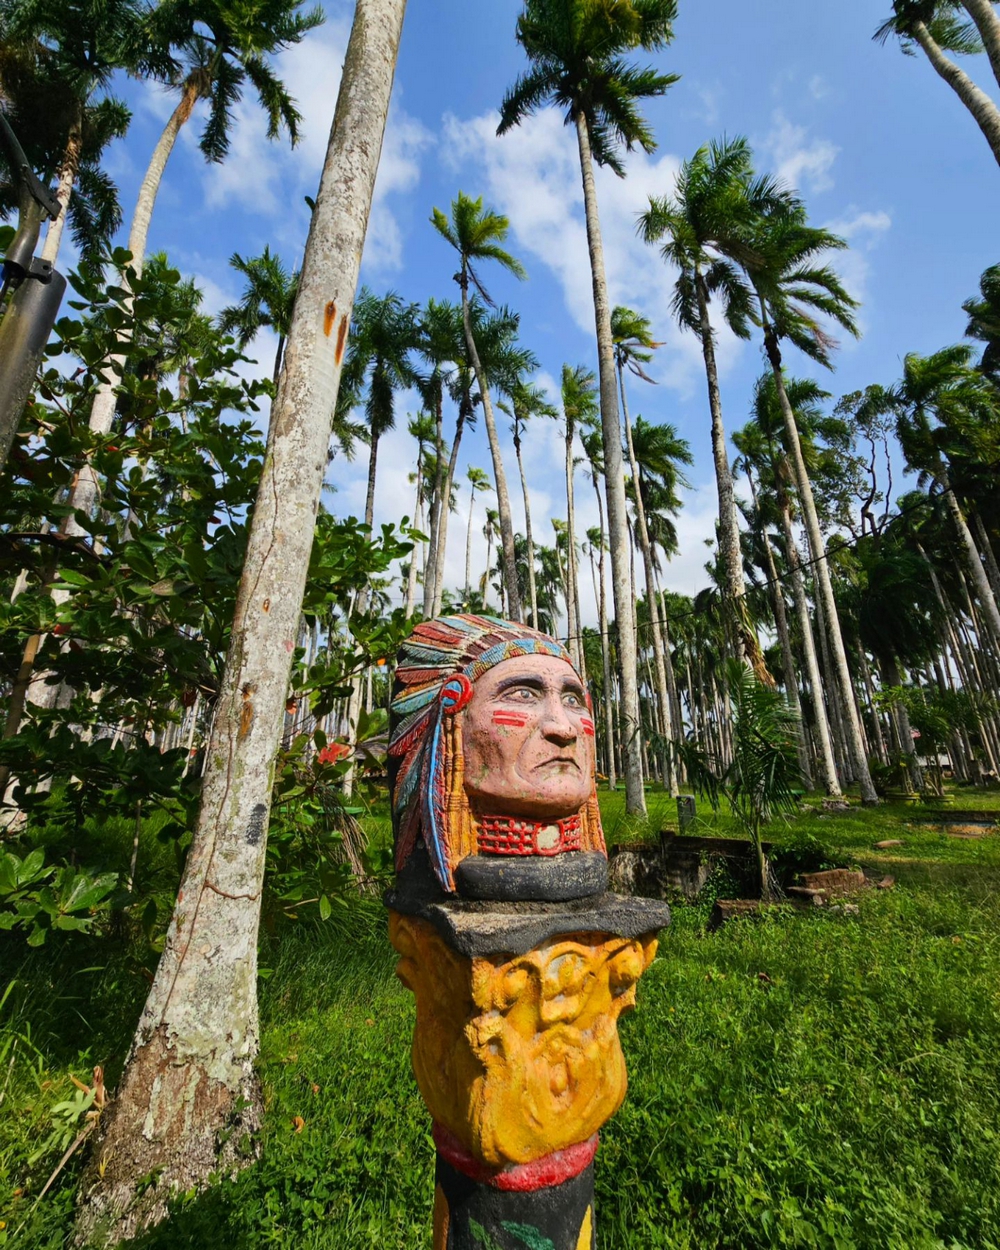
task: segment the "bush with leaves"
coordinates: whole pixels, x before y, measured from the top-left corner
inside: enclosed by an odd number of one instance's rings
[[[783,813],[797,810],[801,781],[796,749],[797,719],[781,692],[761,682],[750,668],[735,660],[727,661],[724,677],[733,711],[731,760],[726,766],[692,739],[678,746],[693,787],[717,810],[722,797],[727,800],[740,831],[752,843],[758,862],[761,897],[770,898],[775,891],[762,843],[762,830]]]
[[[0,679],[10,709],[0,750],[0,788],[27,822],[13,848],[26,861],[41,838],[51,862],[58,858],[106,872],[108,855],[92,846],[93,825],[135,824],[152,821],[159,839],[177,844],[179,866],[199,799],[200,776],[187,744],[171,747],[166,732],[186,715],[207,728],[222,674],[263,452],[259,404],[274,390],[271,382],[248,381],[240,375],[241,353],[197,311],[197,294],[163,258],[153,258],[139,278],[120,252],[114,258],[121,278],[107,286],[79,274],[73,276],[75,316],[61,319],[13,452],[0,502]],[[385,525],[376,537],[354,520],[319,517],[304,607],[305,625],[320,622],[325,643],[307,665],[304,648],[297,653],[292,692],[321,716],[343,695],[356,671],[394,652],[406,627],[403,611],[350,613],[361,587],[374,583],[413,549],[407,535]],[[97,388],[114,371],[121,376],[115,421],[107,437],[91,433],[86,419]],[[77,474],[93,470],[102,488],[95,515],[75,511],[67,501]],[[287,811],[289,767],[279,761],[276,798]],[[126,331],[124,367],[110,360]],[[130,895],[154,928],[146,901]],[[152,912],[169,911],[168,890]],[[66,885],[54,863],[52,883]]]

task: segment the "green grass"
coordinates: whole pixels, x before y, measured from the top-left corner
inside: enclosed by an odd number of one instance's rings
[[[898,878],[895,890],[866,894],[858,917],[784,913],[706,933],[704,906],[680,907],[639,990],[639,1009],[621,1024],[631,1081],[627,1104],[603,1131],[598,1163],[598,1245],[604,1250],[698,1250],[788,1246],[898,1250],[1000,1250],[1000,836],[979,842],[955,840],[910,824],[928,816],[922,809],[853,809],[846,814],[798,816],[775,841],[807,831],[840,857]],[[428,1248],[434,1160],[428,1121],[409,1070],[412,1001],[396,981],[379,905],[364,903],[322,925],[295,926],[261,950],[272,975],[262,985],[262,1074],[268,1107],[260,1160],[237,1179],[179,1205],[170,1223],[140,1242],[148,1250],[186,1247]],[[59,1157],[52,1152],[29,1169],[25,1162],[49,1132],[51,1108],[100,1061],[116,1079],[147,985],[143,963],[115,939],[85,938],[31,954],[14,941],[0,946],[0,988],[13,984],[0,1016],[0,1243],[49,1250],[66,1245],[77,1165],[73,1162],[33,1214],[30,1205]],[[624,820],[621,795],[602,795],[609,841],[643,836],[648,830]],[[668,796],[650,794],[651,828],[676,822]],[[727,815],[708,823],[720,835],[733,832]],[[893,836],[905,846],[878,852],[873,843]],[[958,807],[986,807],[980,795]]]

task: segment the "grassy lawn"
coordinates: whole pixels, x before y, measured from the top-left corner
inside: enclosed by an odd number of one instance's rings
[[[865,894],[858,916],[782,912],[706,933],[707,903],[677,907],[657,959],[639,987],[639,1009],[621,1025],[632,1085],[625,1107],[603,1132],[598,1162],[598,1246],[612,1248],[869,1247],[873,1250],[1000,1250],[1000,836],[964,841],[916,824],[933,818],[921,807],[822,814],[815,803],[774,839],[812,835],[835,856],[897,879],[895,890]],[[428,1122],[409,1070],[412,1001],[396,982],[379,906],[365,903],[336,913],[325,926],[301,923],[263,946],[261,1073],[268,1107],[261,1160],[236,1180],[178,1205],[172,1222],[140,1243],[161,1250],[185,1247],[429,1248],[433,1155]],[[71,1073],[84,1080],[97,1062],[116,1080],[148,984],[141,959],[113,938],[72,940],[33,953],[5,938],[0,950],[0,1125],[0,1243],[42,1249],[65,1245],[78,1161],[72,1161],[40,1204],[32,1204],[62,1152],[57,1141],[29,1163],[50,1137],[53,1106],[72,1095]],[[641,837],[648,831],[624,819],[621,794],[601,796],[609,842]],[[676,823],[669,798],[650,794],[650,827]],[[955,807],[1000,808],[1000,800],[969,792]],[[696,831],[731,834],[729,817],[722,814]],[[904,845],[879,852],[872,844],[892,837]]]

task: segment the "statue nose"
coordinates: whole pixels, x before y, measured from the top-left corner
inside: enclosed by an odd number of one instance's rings
[[[578,735],[578,731],[561,700],[555,696],[546,701],[545,711],[542,722],[542,731],[546,737],[561,743],[569,743],[575,741]]]

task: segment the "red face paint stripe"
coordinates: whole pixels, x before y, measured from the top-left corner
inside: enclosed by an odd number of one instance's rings
[[[595,736],[595,727],[593,722],[585,718],[581,718],[581,722],[585,735],[590,736]]]
[[[516,713],[494,712],[492,719],[494,723],[522,727],[527,723],[527,717]]]

